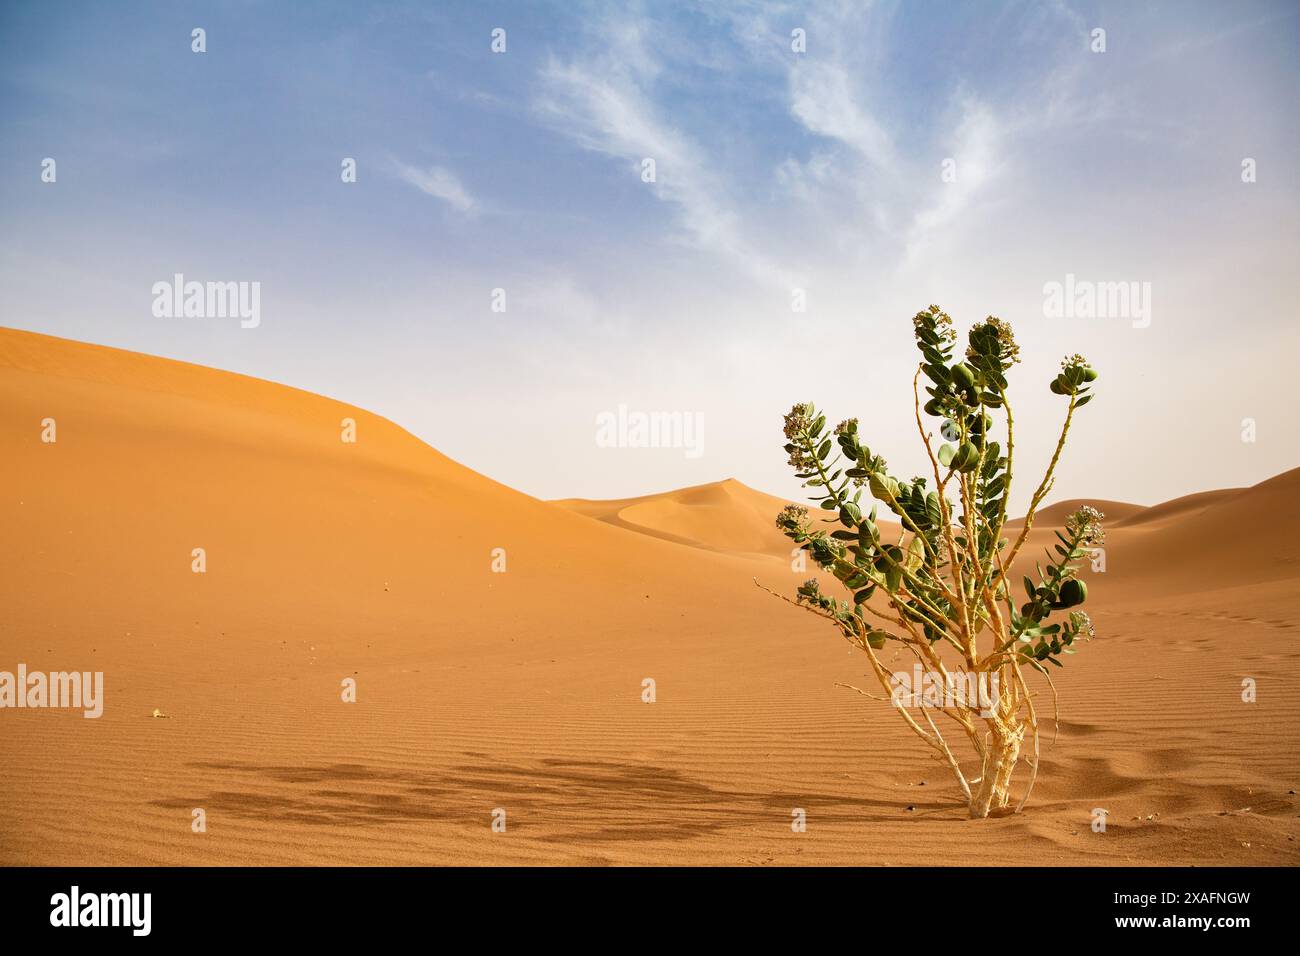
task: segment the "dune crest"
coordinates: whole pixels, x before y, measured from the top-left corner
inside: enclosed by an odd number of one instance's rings
[[[1140,505],[1103,499],[1085,499],[1080,498],[1060,501],[1045,505],[1039,508],[1035,516],[1035,526],[1062,527],[1066,519],[1081,507],[1086,505],[1099,509],[1105,516],[1105,524],[1110,527],[1120,524],[1146,512],[1148,509]],[[1023,527],[1024,517],[1017,517],[1007,522],[1007,527]]]
[[[615,526],[701,549],[736,554],[752,553],[780,557],[789,555],[792,546],[775,526],[776,514],[790,502],[752,489],[733,478],[721,481],[632,498],[607,500],[559,499],[552,504]]]

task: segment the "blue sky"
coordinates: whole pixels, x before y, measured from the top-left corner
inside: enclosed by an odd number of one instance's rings
[[[1293,3],[522,4],[15,3],[0,9],[0,324],[223,367],[319,392],[384,414],[466,465],[536,496],[622,497],[732,476],[780,495],[797,492],[781,454],[780,416],[794,401],[815,400],[834,418],[858,416],[870,443],[904,473],[922,470],[911,421],[911,313],[940,302],[963,329],[992,312],[1016,326],[1025,361],[1015,375],[1027,461],[1045,463],[1059,410],[1045,387],[1063,354],[1083,352],[1103,374],[1053,495],[1154,501],[1205,488],[1252,483],[1300,463],[1289,421],[1298,330],[1300,9]],[[246,330],[230,319],[156,319],[150,287],[179,271],[189,279],[261,282],[261,325]],[[1152,322],[1043,316],[1044,284],[1065,279],[1150,282]],[[618,408],[701,415],[704,451],[597,447],[596,415]],[[343,158],[357,159],[358,182],[340,181]],[[57,160],[57,183],[40,182],[43,158]],[[207,52],[191,52],[192,28],[206,30]],[[492,29],[506,30],[506,53],[490,51]],[[490,311],[494,288],[506,289],[507,312]],[[1242,419],[1257,421],[1257,441],[1241,441]],[[792,288],[805,289],[807,311],[792,312]],[[656,160],[656,182],[642,182],[643,158]],[[793,29],[806,31],[806,53],[791,51]],[[1244,159],[1256,161],[1256,182],[1241,182]],[[1095,28],[1105,29],[1105,53],[1089,48]]]

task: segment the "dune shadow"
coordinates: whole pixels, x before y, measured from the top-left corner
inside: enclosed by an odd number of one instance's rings
[[[896,793],[881,799],[810,792],[746,790],[714,787],[675,768],[627,760],[542,758],[524,763],[487,759],[475,754],[475,761],[418,771],[350,763],[291,765],[230,761],[191,762],[192,769],[220,773],[229,784],[206,794],[153,801],[153,805],[173,809],[205,808],[209,812],[252,820],[336,827],[379,827],[396,823],[424,822],[486,827],[495,808],[506,809],[511,832],[528,832],[541,841],[611,842],[688,839],[729,829],[789,823],[793,809],[802,808],[816,821],[858,824],[905,819],[914,815],[904,810]],[[932,800],[911,804],[916,815],[953,809],[950,802]]]

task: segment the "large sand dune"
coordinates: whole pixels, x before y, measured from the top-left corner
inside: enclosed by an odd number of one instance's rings
[[[460,466],[384,419],[329,399],[228,373],[26,333],[0,330],[0,519],[0,669],[103,670],[107,704],[100,720],[61,710],[0,710],[0,864],[455,863],[1296,863],[1299,712],[1295,471],[1143,522],[1138,508],[1111,531],[1105,572],[1091,581],[1099,634],[1058,678],[1064,720],[1026,814],[968,822],[950,780],[887,709],[832,685],[861,679],[865,663],[822,622],[755,589],[752,578],[788,593],[800,579],[770,521],[782,502],[731,481],[623,502],[538,502]],[[1093,807],[1111,811],[1105,835],[1088,828]],[[1259,703],[1241,703],[1242,678],[1258,681]],[[358,702],[340,701],[341,680],[357,680]],[[791,833],[792,809],[807,810],[807,833]],[[206,549],[207,573],[192,572],[192,549]],[[207,833],[191,832],[193,809],[206,811]],[[57,442],[41,442],[45,418],[57,421]],[[493,809],[506,810],[507,832],[492,832]],[[346,418],[356,420],[356,443],[339,439]],[[641,702],[645,678],[655,680],[657,702]],[[492,570],[498,547],[508,570]]]

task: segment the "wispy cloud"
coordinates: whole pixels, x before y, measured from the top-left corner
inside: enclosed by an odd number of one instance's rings
[[[684,234],[679,238],[721,255],[755,279],[788,287],[791,281],[785,269],[760,253],[747,239],[741,215],[730,198],[728,179],[710,164],[706,148],[667,119],[655,99],[655,86],[665,67],[647,41],[648,22],[634,17],[602,24],[600,28],[602,54],[569,60],[549,59],[541,70],[541,91],[534,106],[543,119],[587,149],[614,157],[626,163],[630,182],[638,175],[643,159],[655,160],[655,182],[645,184],[657,198],[672,205]]]
[[[434,165],[422,168],[395,161],[394,166],[399,177],[425,194],[445,202],[462,213],[472,213],[478,210],[480,204],[466,189],[454,172],[444,167]]]
[[[968,98],[960,106],[960,116],[952,142],[952,155],[943,158],[951,163],[951,179],[941,179],[939,166],[932,170],[930,176],[940,184],[932,194],[933,198],[915,211],[908,231],[903,260],[906,265],[924,259],[942,237],[943,231],[955,225],[963,213],[986,192],[997,176],[1005,150],[1003,125],[997,115],[983,102]]]
[[[594,55],[548,59],[541,68],[536,111],[547,123],[583,147],[625,162],[630,182],[644,157],[656,160],[657,181],[646,188],[673,207],[683,240],[716,254],[752,278],[779,287],[799,286],[810,271],[834,269],[837,257],[879,261],[882,251],[903,264],[931,250],[933,233],[953,227],[996,178],[1000,140],[1006,128],[997,104],[955,89],[925,117],[904,116],[883,106],[898,99],[885,70],[893,12],[850,3],[796,14],[780,4],[756,3],[726,13],[737,55],[786,115],[791,151],[769,166],[768,197],[718,162],[733,131],[726,116],[707,129],[670,105],[683,96],[707,95],[712,77],[678,49],[690,42],[672,34],[670,28],[635,12],[609,17],[592,29]],[[810,52],[799,55],[788,49],[790,24],[806,25]],[[937,115],[953,131],[945,142],[921,139]],[[940,160],[952,156],[959,166],[956,183],[941,182]]]

